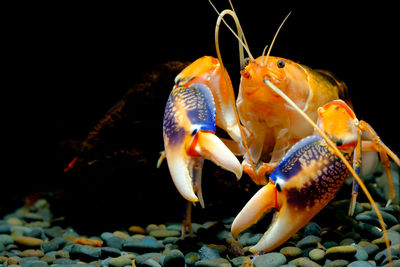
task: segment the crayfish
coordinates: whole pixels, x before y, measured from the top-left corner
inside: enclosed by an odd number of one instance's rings
[[[215,34],[215,42],[218,59],[206,56],[194,61],[175,78],[175,85],[168,99],[164,114],[163,131],[165,150],[160,159],[166,157],[172,178],[180,194],[190,202],[199,202],[204,206],[201,190],[201,176],[204,159],[210,160],[240,178],[243,171],[249,175],[257,185],[264,185],[250,200],[236,218],[232,226],[232,233],[234,237],[261,218],[264,214],[274,208],[278,211],[271,225],[260,241],[250,250],[255,252],[272,250],[282,244],[307,223],[333,198],[350,172],[354,178],[352,199],[349,214],[353,213],[359,185],[364,191],[382,222],[381,216],[373,200],[359,176],[361,165],[361,152],[365,150],[379,152],[382,163],[390,179],[390,156],[400,167],[400,160],[381,140],[369,124],[356,118],[349,99],[346,85],[328,72],[313,69],[284,58],[269,56],[275,39],[286,18],[275,35],[267,53],[265,48],[261,57],[254,58],[250,52],[239,21],[233,8],[219,13]],[[233,87],[223,63],[219,47],[218,33],[221,22],[225,23],[238,39],[241,65],[241,79],[236,106]],[[236,23],[237,35],[227,24],[223,18],[226,14],[232,16]],[[215,134],[216,126],[226,131],[233,140],[220,139]],[[243,155],[243,163],[239,162],[235,155]],[[368,140],[361,140],[364,132],[369,136]],[[381,223],[388,246],[385,226]],[[244,48],[249,56],[247,61],[244,57]],[[270,180],[267,185],[266,175]]]

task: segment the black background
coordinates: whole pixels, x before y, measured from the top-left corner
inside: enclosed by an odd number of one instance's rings
[[[3,131],[10,133],[10,137],[4,138],[4,170],[12,171],[3,178],[5,200],[14,200],[10,196],[52,189],[48,182],[57,183],[67,162],[59,153],[59,143],[65,139],[84,140],[87,134],[107,110],[132,86],[139,75],[156,64],[173,60],[192,61],[204,55],[215,56],[214,31],[217,15],[207,1],[143,1],[136,3],[51,4],[33,9],[27,8],[21,13],[17,7],[14,17],[8,23],[11,35],[11,50],[6,52],[12,57],[10,68],[15,74],[13,89],[17,94],[11,98],[4,98],[7,122]],[[256,57],[260,55],[265,45],[271,42],[277,28],[288,13],[293,12],[282,29],[270,54],[297,61],[312,68],[329,70],[334,73],[348,85],[357,116],[371,124],[388,146],[399,153],[400,145],[397,139],[398,109],[398,27],[396,7],[374,2],[357,6],[329,1],[318,4],[293,4],[283,1],[235,1],[234,5],[240,20],[252,53]],[[239,87],[239,64],[236,40],[223,25],[220,41],[222,54],[235,88]],[[144,117],[165,107],[152,106],[142,112]],[[228,1],[214,1],[219,11],[229,7]],[[138,140],[138,142],[158,142],[162,150],[162,132],[157,140]],[[153,123],[162,125],[162,117]]]

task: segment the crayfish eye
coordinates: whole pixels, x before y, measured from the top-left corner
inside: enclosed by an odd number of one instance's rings
[[[281,188],[279,183],[276,183],[276,188],[278,192],[281,192]]]
[[[285,66],[285,62],[282,60],[278,60],[277,63],[278,68],[284,68]]]
[[[241,70],[243,70],[246,66],[247,68],[247,64],[248,65],[250,61],[249,57],[245,57],[247,58],[244,58],[243,66],[241,66]]]
[[[247,58],[244,58],[244,63],[246,67],[248,65],[250,61],[249,57],[245,57]]]

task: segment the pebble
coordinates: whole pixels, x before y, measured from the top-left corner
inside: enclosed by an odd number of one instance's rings
[[[356,254],[357,250],[357,248],[353,246],[349,245],[345,245],[347,246],[342,246],[332,247],[326,250],[326,257],[329,258],[350,259],[352,259],[355,254]]]
[[[131,236],[126,233],[121,231],[116,231],[112,233],[114,234],[114,235],[119,237],[123,239],[125,239]]]
[[[140,265],[146,262],[147,260],[152,259],[156,261],[156,262],[160,262],[164,260],[165,256],[161,253],[155,252],[151,252],[149,253],[145,253],[136,257],[135,259],[135,263],[139,265]]]
[[[368,254],[364,247],[363,247],[359,245],[352,245],[355,246],[357,250],[355,255],[354,256],[356,260],[361,261],[367,261],[368,259]]]
[[[366,251],[368,255],[375,255],[375,253],[379,250],[379,246],[375,244],[369,243],[371,244],[368,244],[364,246],[363,246]]]
[[[285,256],[279,253],[275,252],[271,252],[257,257],[253,262],[255,267],[272,266],[270,267],[276,266],[280,266],[284,264],[286,264],[287,260]]]
[[[357,242],[354,242],[356,241],[351,238],[347,238],[343,239],[340,243],[340,246],[350,245]]]
[[[209,246],[204,246],[204,245],[199,249],[198,253],[200,257],[201,260],[212,260],[221,257],[218,251],[218,250],[207,247]]]
[[[304,260],[299,261],[298,266],[303,267],[320,267],[322,266],[317,263],[307,258],[302,259]]]
[[[0,243],[1,243],[6,246],[14,243],[14,237],[11,236],[6,234],[0,234]]]
[[[247,256],[242,256],[234,258],[231,260],[231,264],[235,267],[248,267],[253,266],[253,264],[251,258]]]
[[[305,226],[303,231],[306,236],[310,235],[319,236],[320,232],[321,232],[321,228],[317,223],[313,222],[310,222]]]
[[[325,251],[321,250],[323,249],[314,249],[309,252],[309,256],[313,261],[317,262],[321,262],[325,257]]]
[[[22,257],[42,257],[44,256],[44,252],[40,250],[31,249],[27,249],[27,250],[22,251],[20,255]]]
[[[133,234],[146,234],[146,232],[144,228],[140,226],[134,225],[133,225],[129,227],[128,230],[130,232]]]
[[[124,240],[124,239],[113,234],[109,233],[110,234],[109,236],[106,232],[104,235],[104,232],[101,236],[102,239],[106,241],[105,242],[106,246],[107,246],[118,249],[122,249],[122,247],[124,243],[128,238]]]
[[[324,265],[324,267],[344,267],[348,265],[349,263],[349,261],[342,259],[336,259],[338,260],[334,260],[329,262]]]
[[[316,247],[319,242],[321,242],[322,239],[320,237],[312,235],[310,235],[303,238],[299,241],[297,243],[297,247],[303,249],[311,247]]]
[[[185,256],[185,263],[189,266],[193,266],[196,262],[200,260],[200,256],[199,253],[195,252],[188,252]]]
[[[158,239],[162,239],[168,237],[178,237],[182,234],[178,231],[174,230],[161,229],[157,229],[159,230],[154,230],[149,233],[152,236]]]
[[[185,265],[185,257],[183,253],[179,250],[178,249],[174,249],[169,251],[165,254],[164,262],[163,260],[163,266],[166,267],[184,267]]]
[[[127,251],[138,251],[142,253],[145,252],[161,251],[165,247],[163,243],[162,242],[157,240],[152,237],[146,237],[141,239],[133,237],[130,237],[126,239],[122,246],[123,249]]]
[[[239,236],[238,241],[244,246],[251,246],[257,244],[257,243],[261,238],[264,235],[260,233],[256,234],[249,232],[245,232]]]
[[[355,261],[349,264],[348,267],[374,267],[376,266],[367,261],[359,260],[357,261]]]
[[[379,252],[375,255],[374,259],[378,264],[383,263],[383,262],[388,256],[388,251],[389,250],[385,249]],[[398,255],[397,251],[392,248],[391,249],[392,257],[397,256],[398,256]]]
[[[293,258],[298,256],[302,254],[302,250],[301,249],[297,247],[293,247],[289,246],[290,247],[285,247],[280,250],[280,253],[284,255],[285,257],[289,258]]]
[[[14,237],[14,242],[19,245],[22,245],[28,247],[39,247],[43,242],[44,241],[38,238],[23,236],[16,236],[18,237]]]
[[[356,267],[361,266],[384,265],[388,263],[387,254],[381,232],[374,226],[373,221],[357,221],[344,215],[339,216],[326,225],[320,217],[309,223],[282,246],[272,252],[255,256],[248,251],[249,247],[259,241],[263,234],[256,227],[251,228],[240,235],[238,240],[233,239],[229,229],[234,218],[223,219],[217,222],[213,221],[193,225],[195,237],[180,238],[182,223],[150,224],[145,227],[132,224],[129,228],[104,232],[99,236],[90,236],[80,235],[71,228],[64,228],[56,224],[52,224],[48,201],[45,205],[20,209],[0,220],[0,267],[9,266],[38,267],[66,265],[77,267],[87,263],[94,267],[121,267],[129,265],[158,267],[163,266],[208,266],[307,266],[347,266]],[[400,208],[392,204],[388,209],[384,209],[389,238],[391,242],[394,263],[399,262],[400,244],[400,224],[392,216],[398,216]],[[358,215],[375,216],[364,203],[360,202]],[[101,247],[95,247],[85,244],[76,244],[77,240],[104,241]],[[343,204],[344,209],[343,214],[347,212],[348,205]]]
[[[215,258],[217,259],[209,260],[201,260],[196,262],[194,266],[197,267],[230,267],[232,266],[230,262],[227,259],[223,258]]]
[[[114,258],[111,258],[108,262],[109,266],[114,267],[122,267],[128,265],[132,265],[132,258],[128,255],[125,255]]]

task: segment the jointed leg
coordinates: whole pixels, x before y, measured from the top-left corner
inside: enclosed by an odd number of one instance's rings
[[[375,151],[379,152],[381,162],[386,174],[389,186],[390,198],[387,203],[387,207],[394,200],[395,196],[394,185],[393,186],[392,176],[390,168],[391,163],[389,157],[393,159],[398,166],[400,166],[400,161],[398,157],[381,141],[379,137],[370,125],[364,121],[360,121],[359,126],[363,132],[364,130],[371,135],[373,141],[363,141],[363,151]]]
[[[189,231],[189,236],[193,237],[192,225],[191,221],[191,217],[192,203],[188,201],[187,200],[185,210],[183,223],[182,225],[182,229],[181,238],[184,239],[186,234],[186,230],[188,227]]]
[[[361,138],[361,134],[358,134],[357,145],[354,152],[353,157],[353,169],[359,177],[361,166],[362,161],[361,156],[362,145]],[[358,185],[359,187],[357,180],[353,177],[353,182],[352,195],[350,203],[350,205],[348,213],[349,216],[353,216],[356,204],[356,200],[358,195]]]

